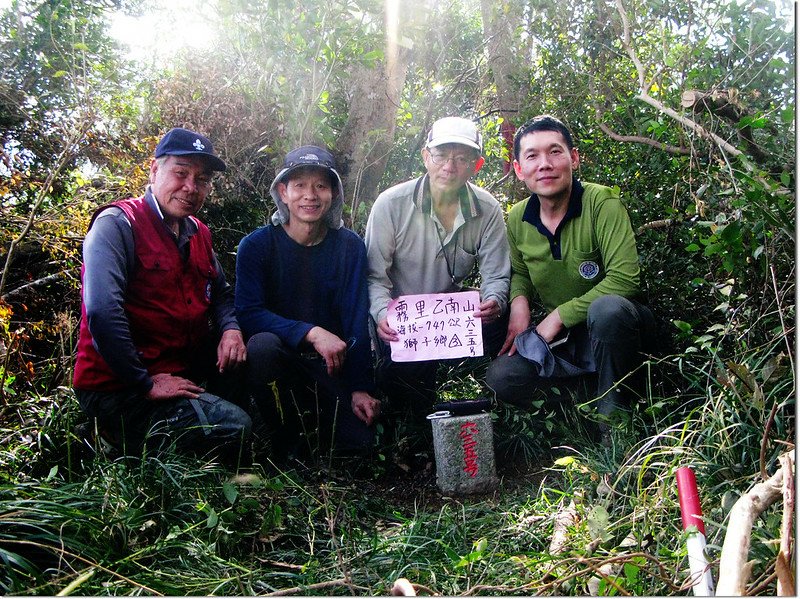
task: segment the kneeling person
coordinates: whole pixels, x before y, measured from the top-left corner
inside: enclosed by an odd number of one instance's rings
[[[485,355],[495,357],[506,335],[508,292],[510,273],[509,252],[501,206],[489,192],[468,181],[482,167],[482,139],[476,124],[466,118],[446,117],[434,122],[421,155],[426,171],[423,176],[394,186],[378,196],[369,215],[365,236],[369,266],[368,276],[372,318],[375,322],[379,360],[377,371],[379,383],[391,405],[402,408],[408,406],[417,418],[425,417],[436,402],[438,360],[411,362],[395,362],[391,356],[391,343],[399,340],[399,335],[387,322],[388,307],[392,299],[405,295],[459,292],[465,288],[465,282],[477,267],[480,278],[480,303],[474,316],[480,318]]]
[[[551,379],[567,379],[592,372],[598,374],[597,409],[602,416],[629,409],[636,390],[630,378],[621,382],[642,363],[642,351],[653,338],[655,324],[651,310],[640,302],[640,273],[636,244],[628,214],[615,189],[592,183],[582,183],[572,175],[580,160],[567,126],[551,116],[541,115],[521,127],[515,137],[513,164],[517,176],[533,194],[528,199],[515,205],[509,213],[507,230],[511,251],[511,305],[508,332],[499,358],[490,365],[486,381],[501,401],[524,405],[532,400],[532,388]],[[531,326],[531,303],[537,294],[548,313],[542,321]]]
[[[271,185],[271,194],[277,206],[270,223],[242,239],[237,256],[236,310],[248,343],[248,388],[268,426],[274,428],[273,447],[280,453],[298,440],[303,412],[320,412],[322,439],[331,438],[339,449],[363,449],[371,445],[381,404],[374,398],[368,326],[368,299],[366,279],[366,249],[358,235],[342,226],[343,189],[332,155],[322,147],[304,146],[287,153],[282,168]]]
[[[119,201],[99,209],[94,215],[84,242],[82,277],[82,313],[74,378],[75,394],[85,414],[96,420],[101,437],[127,454],[137,452],[145,442],[149,445],[175,441],[179,448],[202,453],[216,448],[223,456],[237,461],[244,441],[250,436],[251,419],[243,409],[221,397],[222,389],[230,390],[235,368],[246,359],[246,349],[234,314],[233,293],[212,249],[210,230],[194,216],[202,207],[211,187],[213,172],[226,170],[224,162],[215,155],[210,141],[201,134],[176,127],[160,140],[150,167],[150,183],[143,196]],[[219,394],[207,392],[199,383],[223,374]]]

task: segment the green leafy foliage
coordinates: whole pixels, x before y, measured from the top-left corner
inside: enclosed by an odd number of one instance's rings
[[[495,496],[445,499],[435,492],[432,475],[422,481],[392,471],[391,448],[381,447],[378,460],[281,470],[261,454],[248,473],[231,474],[216,464],[170,454],[114,460],[97,453],[73,432],[83,418],[69,386],[79,310],[80,243],[94,208],[117,197],[140,194],[147,183],[149,159],[161,132],[174,125],[196,127],[209,135],[228,164],[200,218],[209,223],[226,273],[233,281],[236,247],[242,236],[266,222],[272,208],[268,190],[283,152],[303,142],[336,146],[348,123],[358,77],[375,82],[368,93],[385,94],[384,67],[389,56],[384,2],[210,2],[219,36],[215,47],[177,56],[159,71],[128,67],[107,34],[108,9],[138,10],[138,3],[14,1],[0,16],[0,134],[4,143],[0,178],[1,254],[8,275],[0,310],[0,590],[8,594],[262,594],[279,590],[310,594],[384,594],[400,575],[441,594],[688,594],[687,560],[673,481],[675,468],[691,464],[698,476],[711,557],[718,558],[731,506],[795,439],[795,261],[794,34],[787,4],[764,1],[685,3],[655,1],[503,3],[518,67],[508,84],[520,99],[515,125],[540,112],[554,113],[570,126],[581,154],[580,178],[620,188],[635,228],[647,295],[674,347],[644,364],[648,394],[634,410],[632,428],[616,430],[607,448],[591,435],[591,388],[538,390],[528,411],[500,405],[493,416],[498,463],[503,482]],[[409,63],[396,111],[396,129],[380,189],[422,173],[419,153],[432,120],[449,114],[475,118],[484,134],[487,163],[474,179],[508,205],[527,195],[512,178],[501,179],[508,149],[501,135],[503,113],[481,13],[475,4],[450,0],[405,8],[396,31]],[[776,506],[757,521],[750,553],[755,565],[749,593],[775,593],[773,572],[781,516]],[[488,396],[481,365],[442,364],[442,401]],[[567,545],[559,555],[549,551],[557,514],[573,503],[578,517],[567,528]],[[681,105],[687,91],[724,93],[724,102]],[[363,231],[371,203],[366,200],[348,214],[354,230]],[[359,141],[372,145],[381,135],[366,122]],[[398,434],[423,438],[426,431],[401,424]],[[632,55],[642,64],[643,84]]]

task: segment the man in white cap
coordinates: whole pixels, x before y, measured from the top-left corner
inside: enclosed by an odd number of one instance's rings
[[[230,375],[246,358],[246,349],[234,313],[233,292],[213,251],[209,229],[195,217],[211,189],[214,171],[225,171],[226,165],[215,153],[210,139],[186,128],[173,128],[160,140],[150,167],[150,182],[143,196],[121,200],[100,208],[92,218],[83,246],[82,313],[73,385],[82,410],[94,421],[102,439],[125,453],[136,453],[143,447],[175,442],[178,448],[203,454],[214,449],[223,457],[236,462],[251,429],[251,419],[243,409],[220,396],[229,396],[235,381]],[[224,382],[213,380],[226,374]],[[201,384],[210,383],[210,393]]]
[[[368,298],[366,284],[366,256],[364,242],[352,231],[342,227],[343,189],[333,156],[325,148],[305,145],[288,153],[270,189],[277,208],[269,223],[242,239],[237,255],[236,312],[247,340],[248,358],[248,389],[271,432],[273,453],[280,459],[316,447],[301,443],[310,431],[318,429],[323,446],[332,440],[337,450],[368,450],[372,444],[375,422],[380,412],[380,403],[372,396],[374,385],[368,328]]]
[[[461,291],[477,265],[480,281],[480,303],[474,317],[481,318],[485,355],[496,356],[503,342],[508,314],[507,309],[510,278],[510,258],[502,210],[498,202],[491,194],[467,181],[483,165],[481,136],[474,122],[460,117],[446,117],[436,121],[429,132],[422,156],[427,172],[422,177],[399,184],[381,193],[375,201],[368,220],[365,237],[369,267],[370,312],[376,327],[379,350],[378,382],[392,404],[409,404],[416,416],[427,414],[435,402],[437,361],[392,362],[388,343],[400,339],[387,322],[387,308],[390,300],[402,295]]]

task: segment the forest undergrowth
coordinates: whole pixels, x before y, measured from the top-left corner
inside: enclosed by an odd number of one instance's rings
[[[736,501],[781,469],[781,455],[795,452],[796,327],[796,137],[795,16],[790,3],[761,0],[704,3],[564,0],[557,2],[420,2],[389,20],[389,2],[260,3],[235,0],[197,4],[213,31],[194,35],[210,44],[169,54],[165,44],[151,47],[153,63],[126,58],[110,31],[113,13],[158,15],[169,39],[191,29],[178,3],[129,0],[13,0],[0,11],[0,475],[0,594],[25,595],[385,595],[400,576],[409,579],[420,595],[687,595],[692,592],[674,472],[687,465],[696,473],[713,578],[720,582],[722,549]],[[236,471],[207,458],[167,452],[120,458],[87,444],[78,429],[86,423],[70,386],[80,310],[81,245],[93,212],[102,204],[143,193],[156,141],[172,126],[205,132],[228,165],[201,212],[228,280],[234,283],[237,243],[270,218],[270,186],[286,150],[307,143],[326,145],[336,155],[345,187],[347,226],[362,235],[371,204],[381,190],[422,174],[421,150],[434,119],[456,115],[474,119],[483,134],[485,163],[472,181],[490,191],[505,209],[528,195],[510,170],[509,134],[542,112],[555,115],[570,126],[580,152],[579,179],[619,188],[636,235],[645,293],[660,322],[661,351],[641,366],[647,389],[627,426],[617,426],[608,444],[594,436],[594,399],[584,386],[544,389],[526,411],[495,405],[492,416],[499,484],[493,493],[446,497],[436,485],[431,446],[407,456],[407,440],[430,439],[430,424],[386,423],[371,459],[350,460],[316,451],[305,461],[274,464],[268,444],[257,438],[251,462]],[[752,565],[745,592],[774,596],[794,550],[795,525],[779,500],[755,519],[747,559]],[[484,364],[471,371],[458,364],[442,367],[441,400],[481,397]]]
[[[471,497],[442,496],[430,466],[416,471],[398,467],[391,445],[379,447],[373,460],[354,465],[352,460],[317,454],[304,463],[272,464],[267,447],[256,445],[254,463],[235,472],[211,460],[166,453],[112,459],[77,437],[74,428],[83,418],[70,388],[60,387],[47,395],[4,394],[1,416],[2,480],[0,487],[0,587],[5,594],[156,595],[374,595],[387,594],[397,577],[409,578],[420,594],[464,595],[601,594],[664,595],[689,593],[685,537],[681,527],[674,472],[679,466],[691,466],[697,475],[713,569],[727,529],[727,513],[734,501],[758,479],[760,471],[774,469],[778,455],[792,448],[794,437],[794,377],[785,331],[779,328],[770,342],[745,350],[723,363],[706,339],[682,352],[647,361],[648,395],[635,409],[633,426],[616,430],[608,448],[595,442],[579,394],[564,393],[563,409],[544,412],[535,401],[530,413],[505,407],[495,411],[495,439],[500,484],[495,492]],[[749,593],[774,593],[777,540],[780,536],[781,506],[773,506],[756,523],[749,557],[754,561]],[[480,389],[473,373],[454,367],[440,393],[445,400],[475,395]],[[572,515],[562,547],[552,552],[554,527],[567,507]]]

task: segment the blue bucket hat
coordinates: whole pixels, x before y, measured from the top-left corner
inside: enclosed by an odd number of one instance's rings
[[[326,170],[332,174],[337,184],[335,192],[330,209],[324,218],[325,224],[330,228],[337,229],[343,226],[342,216],[344,199],[344,192],[341,178],[336,169],[336,163],[332,154],[327,150],[318,146],[306,145],[295,149],[286,154],[280,170],[273,181],[270,188],[270,194],[275,202],[277,210],[271,215],[271,221],[273,225],[287,224],[290,217],[288,208],[281,198],[276,186],[285,180],[291,172],[304,167],[318,167]]]
[[[211,141],[206,137],[196,132],[182,128],[173,128],[164,135],[157,146],[155,152],[155,158],[167,155],[197,155],[205,157],[210,168],[215,171],[226,171],[226,163],[215,154]]]

